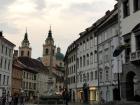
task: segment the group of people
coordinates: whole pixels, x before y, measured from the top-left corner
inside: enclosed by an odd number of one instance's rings
[[[8,105],[6,104],[11,105],[24,105],[24,97],[22,96],[8,96],[6,97],[4,96],[1,98],[0,105]]]

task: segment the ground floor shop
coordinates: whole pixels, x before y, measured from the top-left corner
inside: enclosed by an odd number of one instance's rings
[[[95,87],[89,87],[88,94],[88,100],[91,101],[97,101],[98,99],[97,88]],[[77,95],[77,100],[78,102],[82,102],[84,99],[84,95],[83,88],[79,88],[77,89],[77,93],[76,97]]]

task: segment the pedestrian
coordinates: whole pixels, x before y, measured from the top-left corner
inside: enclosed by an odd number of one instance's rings
[[[19,100],[20,104],[20,105],[24,105],[24,97],[22,95]]]
[[[13,97],[13,101],[14,105],[18,105],[18,96],[17,95]]]
[[[6,101],[6,97],[4,95],[2,98],[2,105],[5,105]]]
[[[8,100],[9,105],[12,105],[12,97],[10,96],[9,95]]]
[[[67,88],[65,88],[62,94],[63,95],[63,99],[64,99],[66,105],[68,105],[69,95]]]

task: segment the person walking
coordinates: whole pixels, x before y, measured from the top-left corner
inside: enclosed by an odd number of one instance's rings
[[[64,99],[66,105],[68,105],[69,98],[69,94],[67,88],[65,88],[62,94],[63,95],[63,99]]]
[[[8,104],[11,105],[12,105],[12,97],[10,95],[8,98]]]
[[[14,105],[18,105],[18,96],[14,96],[13,99],[13,101]]]
[[[4,95],[2,98],[2,105],[5,105],[6,101],[6,97]]]
[[[19,103],[20,101],[20,105],[24,105],[24,97],[22,96],[20,96]]]

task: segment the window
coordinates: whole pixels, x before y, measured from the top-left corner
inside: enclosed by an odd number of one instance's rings
[[[89,54],[87,54],[87,67],[89,64]]]
[[[100,80],[101,82],[103,78],[102,75],[103,77],[103,72],[104,71],[100,70]]]
[[[83,59],[83,66],[85,66],[86,65],[85,60],[86,62],[85,56],[84,54]]]
[[[99,72],[95,71],[95,79],[98,79],[98,73]]]
[[[101,52],[100,50],[99,55],[99,64],[102,64],[103,60],[102,50]]]
[[[5,53],[7,56],[7,47],[4,48],[6,48]]]
[[[90,46],[92,49],[93,45],[93,37],[91,35],[90,40]]]
[[[87,81],[89,81],[89,73],[87,73]]]
[[[97,37],[95,37],[94,40],[94,44],[96,47],[97,43]]]
[[[10,70],[10,61],[9,59],[8,66],[8,70]]]
[[[83,74],[83,82],[86,82],[86,76],[87,75]]]
[[[82,57],[80,57],[80,67],[82,67]]]
[[[136,44],[137,50],[140,50],[140,35],[137,35],[136,38]]]
[[[105,49],[104,62],[108,62],[109,60],[109,54],[108,56],[109,52],[109,49],[107,48]]]
[[[93,78],[93,72],[91,72],[90,75],[90,79],[92,82]]]
[[[126,63],[130,61],[130,56],[131,48],[130,43],[131,45],[131,38],[130,34],[128,35],[126,36],[128,37],[124,37],[124,40],[125,44],[126,44],[130,45],[126,47],[128,48],[125,49],[125,61]]]
[[[82,82],[82,74],[80,74],[80,82]]]
[[[24,71],[23,75],[24,73],[23,78],[27,78],[24,76],[26,75]]]
[[[133,0],[134,2],[134,11],[140,10],[140,0]]]
[[[7,86],[9,83],[9,76],[7,76]]]
[[[109,79],[109,72],[110,71],[106,70],[106,81],[110,80]]]
[[[28,58],[30,56],[30,52],[28,50]]]
[[[0,76],[0,86],[1,84],[1,79],[2,81],[1,77],[1,73]]]
[[[7,62],[6,58],[5,60],[4,69],[6,69]]]
[[[89,39],[87,39],[86,45],[86,49],[89,49]]]
[[[123,3],[123,9],[124,17],[126,17],[130,15],[129,0],[125,0]]]
[[[79,67],[79,58],[77,58],[77,70]]]
[[[97,62],[97,53],[94,53],[94,62]]]
[[[83,50],[86,50],[86,44],[84,40],[83,43]]]
[[[11,55],[11,49],[9,49],[9,58]]]
[[[74,75],[73,79],[74,79],[73,81],[75,84],[76,80]]]
[[[24,56],[24,51],[21,51],[21,56]]]
[[[3,75],[3,85],[5,85],[5,75]]]
[[[48,55],[48,49],[46,49],[45,52],[46,55]]]
[[[1,50],[2,54],[4,50],[4,45],[2,45],[2,52]]]
[[[3,57],[1,57],[0,66],[2,68],[3,61]]]
[[[93,64],[93,53],[91,51],[90,56],[90,64]]]
[[[36,80],[36,75],[34,75],[34,80]]]
[[[74,64],[74,74],[76,72],[76,68]]]

